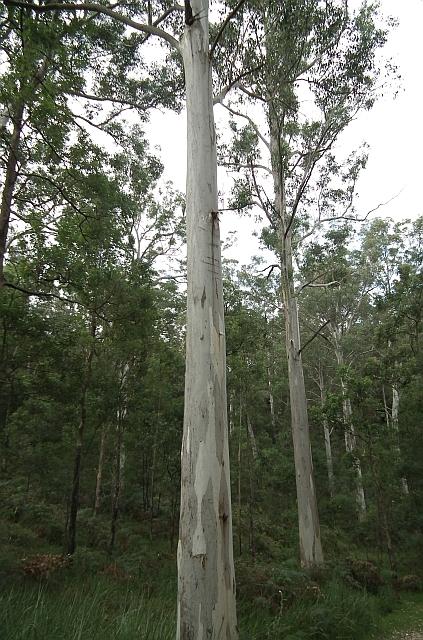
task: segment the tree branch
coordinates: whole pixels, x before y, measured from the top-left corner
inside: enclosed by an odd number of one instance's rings
[[[333,281],[326,283],[315,283],[313,280],[306,283],[300,287],[297,293],[297,295],[302,292],[305,288],[309,287],[314,288],[322,288],[338,285],[341,283],[338,281]]]
[[[300,355],[305,349],[321,332],[330,322],[330,320],[328,320],[316,331],[310,339],[306,341],[306,342],[301,348],[298,353]]]
[[[237,111],[228,105],[221,102],[220,104],[226,109],[233,115],[246,119],[250,124],[253,128],[259,138],[267,148],[270,151],[270,144],[262,134],[257,126],[251,118],[247,115]]]
[[[229,13],[223,22],[211,46],[209,55],[211,60],[212,56],[213,58],[214,51],[226,27],[230,21],[238,12],[241,8],[245,1],[246,0],[239,0],[239,1],[232,11]]]
[[[68,11],[73,12],[78,11],[90,11],[106,15],[134,29],[145,33],[149,35],[154,35],[166,41],[177,50],[180,51],[180,46],[178,40],[165,31],[153,25],[145,24],[137,22],[121,14],[106,6],[100,4],[88,2],[89,3],[57,3],[53,2],[45,5],[35,5],[35,4],[18,0],[4,0],[5,6],[14,6],[32,10],[38,13],[44,13],[50,11]]]

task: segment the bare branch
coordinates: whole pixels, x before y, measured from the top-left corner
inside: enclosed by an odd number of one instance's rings
[[[248,69],[234,79],[227,85],[223,88],[221,92],[214,97],[213,101],[213,105],[221,104],[223,106],[223,101],[232,88],[237,88],[241,89],[240,81],[245,78],[252,73],[261,69],[263,65],[261,64],[254,68]]]
[[[324,218],[319,221],[322,223],[331,222],[339,220],[351,221],[360,222],[365,222],[372,213],[374,213],[394,200],[401,194],[403,190],[401,190],[395,195],[388,199],[387,201],[380,203],[375,207],[369,210],[363,217],[353,216],[348,216],[342,215],[329,218]]]
[[[250,124],[253,128],[259,138],[267,148],[270,152],[270,144],[262,134],[257,126],[251,118],[247,115],[237,111],[228,105],[221,102],[220,104],[226,109],[233,115],[246,119]]]
[[[28,2],[23,2],[20,0],[4,0],[5,6],[14,6],[22,8],[30,9],[38,13],[44,13],[50,11],[68,11],[72,12],[79,11],[90,11],[106,15],[134,29],[145,33],[149,35],[154,35],[166,41],[177,50],[180,51],[180,46],[178,40],[168,33],[156,26],[137,22],[115,11],[109,7],[99,4],[90,2],[84,3],[57,3],[53,2],[45,5],[38,5]]]
[[[339,281],[333,281],[326,283],[315,283],[313,279],[312,281],[308,282],[301,286],[297,292],[297,294],[301,293],[304,289],[308,287],[313,288],[324,288],[336,285],[340,285]]]
[[[266,271],[270,271],[269,272],[266,277],[268,280],[272,274],[274,270],[274,269],[279,268],[280,270],[280,265],[278,264],[271,264],[273,265],[269,265],[263,269],[258,270],[258,273],[262,273]]]
[[[271,170],[267,166],[260,164],[242,164],[235,162],[223,161],[225,162],[220,162],[221,166],[240,168],[238,169],[250,169],[251,167],[255,169],[260,169],[266,172],[271,175]]]
[[[320,335],[322,330],[330,323],[330,320],[328,320],[316,331],[310,339],[306,341],[306,342],[299,351],[299,356],[305,349],[316,337]]]
[[[223,22],[211,46],[210,51],[210,58],[212,58],[216,47],[226,27],[229,23],[232,18],[236,15],[241,8],[245,1],[246,0],[239,0],[239,1],[232,11],[229,13]]]
[[[270,101],[268,100],[256,93],[246,88],[243,84],[239,84],[237,88],[246,95],[252,98],[260,101],[266,103]]]
[[[92,101],[105,102],[110,102],[125,105],[131,107],[135,109],[139,109],[140,105],[135,102],[128,100],[123,100],[113,96],[98,96],[80,91],[71,91],[66,94],[76,97],[79,97],[88,100]]]

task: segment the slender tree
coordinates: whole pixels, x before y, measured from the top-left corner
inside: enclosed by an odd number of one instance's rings
[[[305,284],[299,286],[295,260],[301,246],[321,225],[335,218],[334,202],[341,206],[341,216],[350,214],[357,175],[364,162],[361,156],[351,159],[346,168],[348,188],[341,189],[332,183],[333,176],[342,177],[343,172],[331,153],[334,142],[360,109],[370,108],[375,98],[374,92],[378,73],[374,63],[374,52],[385,41],[385,33],[375,25],[374,7],[364,4],[355,15],[350,15],[347,3],[336,0],[329,2],[309,2],[305,0],[288,0],[282,3],[269,0],[265,2],[248,2],[246,6],[251,28],[249,36],[256,46],[247,48],[241,63],[235,52],[227,66],[245,65],[245,57],[256,72],[237,83],[237,102],[222,101],[234,120],[235,141],[224,162],[243,172],[245,177],[236,179],[233,207],[240,209],[255,206],[262,210],[271,226],[263,235],[267,245],[277,252],[285,327],[285,337],[290,393],[291,419],[296,471],[301,561],[305,565],[322,564],[323,558],[309,432],[309,424],[302,358],[305,345],[301,346],[298,297]],[[301,100],[307,97],[313,106],[307,114],[301,110]],[[246,105],[262,108],[261,117],[255,118],[253,110],[247,111]],[[231,33],[222,45],[230,49],[229,37],[241,38],[241,31]],[[317,210],[316,220],[309,213],[312,202]],[[271,196],[267,187],[266,174],[270,180]],[[242,128],[241,121],[248,123]]]

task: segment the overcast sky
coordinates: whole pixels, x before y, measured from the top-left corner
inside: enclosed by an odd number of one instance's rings
[[[378,210],[377,215],[396,219],[416,217],[423,214],[422,191],[422,159],[423,148],[422,85],[423,39],[422,35],[423,17],[423,0],[381,0],[382,13],[397,18],[399,24],[391,33],[384,51],[386,57],[391,58],[398,67],[402,78],[397,98],[393,97],[394,91],[388,87],[384,95],[370,112],[361,115],[339,142],[343,147],[352,149],[367,141],[370,147],[369,162],[359,181],[357,208],[360,213],[365,213],[379,204],[397,196],[389,204]],[[174,114],[154,112],[152,116],[151,143],[158,146],[166,169],[166,175],[181,192],[185,190],[185,145],[186,134],[184,114],[178,116]],[[231,254],[246,262],[249,255],[257,250],[257,243],[251,239],[252,227],[244,217],[240,221],[225,212],[222,216],[222,240],[232,228],[238,230],[239,241]],[[225,181],[220,170],[220,190]],[[352,0],[351,5],[359,6],[359,0]]]

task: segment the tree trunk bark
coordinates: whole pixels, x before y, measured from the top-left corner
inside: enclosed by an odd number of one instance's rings
[[[188,151],[186,213],[187,223],[187,326],[184,428],[181,457],[181,506],[178,563],[177,640],[236,640],[238,636],[236,617],[228,438],[226,384],[225,339],[222,287],[220,237],[218,216],[216,143],[213,110],[212,85],[209,52],[208,0],[191,0],[192,14],[197,17],[185,30],[181,43],[186,79]]]
[[[234,422],[233,417],[234,413],[233,400],[233,393],[231,393],[229,399],[229,414],[228,418],[229,422],[229,436],[231,436],[233,432],[234,426]]]
[[[268,365],[266,369],[267,373],[267,377],[269,397],[270,408],[271,418],[271,435],[272,443],[276,445],[276,423],[274,403],[274,398],[272,389],[271,378],[271,369]]]
[[[103,426],[101,434],[98,465],[96,477],[95,501],[94,503],[93,516],[96,516],[100,508],[101,502],[101,491],[102,477],[104,460],[106,437],[106,428]]]
[[[121,497],[123,490],[123,477],[126,458],[124,442],[124,425],[123,423],[125,411],[120,409],[117,421],[116,432],[117,436],[115,465],[114,486],[112,501],[111,527],[110,532],[109,552],[112,552],[115,544],[116,534],[116,528],[120,507]]]
[[[4,263],[7,246],[7,241],[13,198],[18,172],[19,149],[23,125],[23,121],[26,104],[22,96],[24,96],[22,85],[14,107],[14,113],[10,115],[13,123],[13,129],[10,141],[0,211],[0,289],[4,286],[5,282],[4,273]],[[27,64],[33,64],[33,74],[30,83],[30,87],[25,87],[26,89],[31,88],[34,93],[44,80],[52,60],[51,51],[51,47],[49,47],[49,53],[40,60],[29,60]],[[57,19],[53,16],[53,20]]]
[[[241,490],[242,484],[241,485],[242,477],[242,397],[240,393],[239,418],[238,448],[238,516],[238,541],[239,555],[242,556],[242,494]]]
[[[254,461],[257,460],[258,456],[258,449],[256,440],[255,435],[251,421],[248,412],[247,415],[247,426],[248,434],[251,446],[252,455]]]
[[[255,499],[254,482],[254,475],[253,471],[254,463],[250,456],[251,463],[248,470],[249,478],[249,545],[251,557],[254,560],[256,556],[255,535],[254,512]],[[251,449],[252,458],[254,458],[253,450]]]
[[[153,530],[154,508],[155,479],[157,449],[158,434],[160,417],[161,396],[159,388],[158,408],[157,406],[156,419],[153,441],[152,461],[151,470],[151,494],[150,517],[150,539],[153,539]]]
[[[19,148],[22,129],[25,105],[23,99],[18,99],[13,117],[12,116],[13,126],[13,131],[10,139],[5,178],[2,196],[0,214],[0,288],[4,285],[5,281],[4,274],[4,262],[7,245],[7,240],[14,190],[18,174],[18,162]]]
[[[384,407],[385,417],[387,428],[389,429],[391,425],[391,415],[388,407],[385,389],[385,387],[383,384],[382,388],[382,392]]]
[[[326,459],[328,478],[329,490],[331,498],[333,498],[335,493],[335,479],[334,475],[331,442],[331,436],[327,418],[324,414],[323,419],[324,434]],[[323,373],[320,364],[319,367],[319,384],[322,410],[324,411],[326,396]]]
[[[291,226],[285,203],[285,189],[279,141],[280,134],[278,124],[269,110],[269,120],[272,172],[274,185],[276,209],[278,216],[279,248],[281,268],[281,286],[285,320],[286,342],[286,350],[288,362],[288,378],[290,394],[291,424],[294,449],[299,530],[300,557],[302,566],[307,567],[323,564],[323,557],[317,501],[315,490],[305,385],[301,353],[299,321],[296,295],[294,289],[294,279],[292,259]]]
[[[129,366],[126,362],[122,368],[119,386],[119,401],[117,413],[116,428],[116,454],[115,463],[114,486],[112,501],[111,532],[109,547],[110,552],[113,550],[115,541],[117,521],[121,504],[121,497],[123,492],[124,478],[124,472],[126,457],[124,437],[125,431],[125,419],[127,411],[127,407],[126,384]]]
[[[394,432],[394,436],[396,441],[396,450],[399,461],[402,458],[401,453],[399,439],[399,412],[400,396],[397,383],[392,384],[392,409],[391,413],[392,419],[392,427]],[[402,475],[401,480],[401,487],[404,495],[409,496],[409,491],[408,482],[406,477]]]
[[[294,448],[299,526],[299,533],[301,564],[306,567],[323,564],[323,555],[321,543],[319,518],[314,483],[314,476],[309,429],[306,394],[301,353],[297,303],[295,297],[291,297],[285,289],[284,294],[285,320],[286,324],[286,347],[288,359],[288,371],[290,398],[292,433]]]
[[[367,509],[362,476],[361,463],[356,451],[357,447],[355,429],[352,417],[352,407],[344,377],[341,370],[340,380],[342,395],[342,400],[345,443],[347,453],[351,454],[356,477],[356,500],[358,511],[358,516],[359,520],[363,520],[365,516]],[[334,338],[335,346],[335,353],[338,365],[341,369],[344,365],[344,356],[337,331],[336,327],[332,327],[332,334]]]
[[[68,525],[67,546],[67,554],[72,555],[76,548],[76,537],[77,517],[79,506],[79,496],[81,467],[83,443],[83,439],[86,423],[86,405],[87,395],[91,379],[92,367],[92,363],[94,355],[94,349],[96,329],[95,319],[91,318],[91,342],[87,357],[86,367],[80,402],[80,420],[77,433],[75,454],[72,489],[70,503],[70,509]]]

